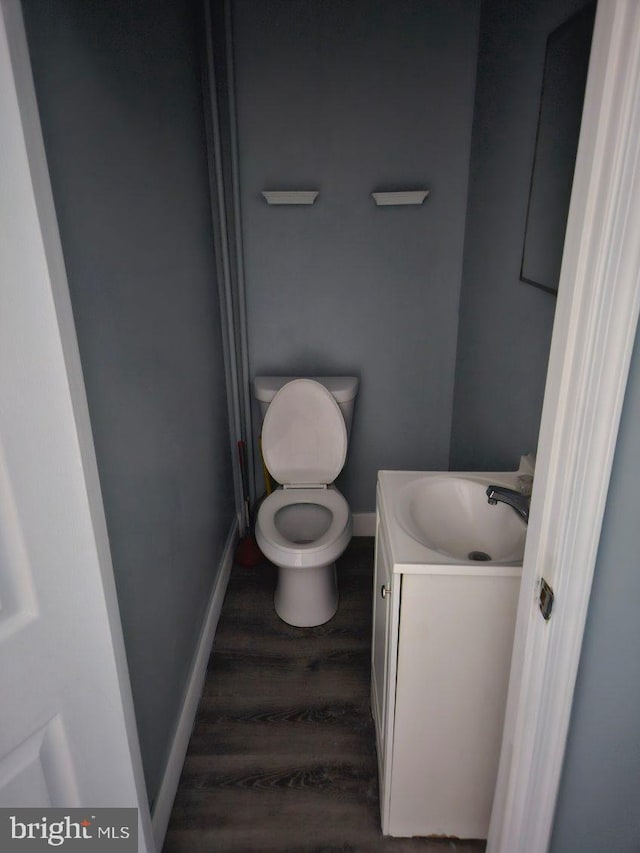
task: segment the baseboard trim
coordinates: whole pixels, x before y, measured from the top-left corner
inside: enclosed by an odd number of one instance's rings
[[[157,851],[162,849],[188,746],[204,683],[207,666],[225,594],[238,540],[238,522],[234,519],[229,532],[220,564],[218,575],[213,588],[191,667],[185,695],[162,780],[154,805],[152,815],[152,826]]]
[[[376,512],[364,512],[362,513],[352,513],[353,529],[353,536],[366,536],[371,537],[375,536],[376,530]]]

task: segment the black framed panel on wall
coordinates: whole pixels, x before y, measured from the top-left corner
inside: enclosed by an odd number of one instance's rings
[[[581,121],[596,6],[592,2],[550,33],[547,40],[534,159],[531,179],[520,277],[522,281],[552,293],[557,292]]]

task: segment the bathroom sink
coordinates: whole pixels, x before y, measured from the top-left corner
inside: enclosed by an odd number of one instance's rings
[[[405,532],[423,546],[454,559],[485,562],[522,561],[527,529],[526,524],[511,507],[504,504],[489,505],[486,494],[488,482],[449,475],[419,477],[403,486],[399,491],[395,505],[396,521]]]

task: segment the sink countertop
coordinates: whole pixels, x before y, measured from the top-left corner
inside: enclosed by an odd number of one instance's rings
[[[384,471],[378,471],[377,500],[381,522],[386,536],[395,573],[427,574],[450,574],[484,576],[521,576],[522,561],[476,561],[447,555],[432,549],[421,543],[403,529],[396,519],[394,510],[401,492],[407,485],[417,480],[428,478],[460,478],[473,481],[487,486],[493,484],[515,489],[520,471],[506,472],[408,471]]]

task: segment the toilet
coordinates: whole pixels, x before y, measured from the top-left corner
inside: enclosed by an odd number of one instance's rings
[[[346,549],[352,534],[351,513],[347,502],[333,483],[344,466],[358,381],[357,377],[299,377],[255,377],[253,389],[262,409],[262,450],[266,468],[280,486],[262,502],[257,515],[255,533],[257,542],[263,554],[278,567],[278,579],[274,600],[276,613],[286,623],[299,627],[309,627],[326,623],[335,613],[339,605],[335,561]]]

